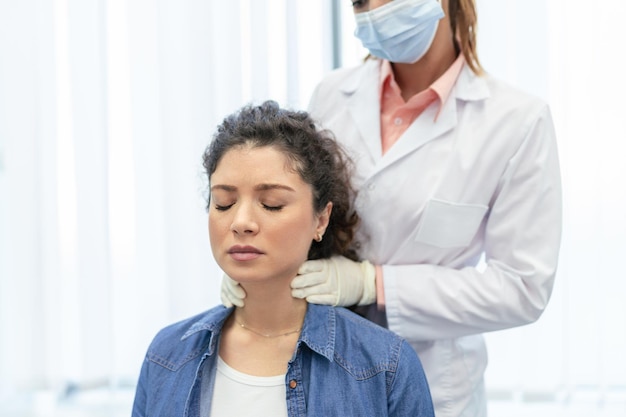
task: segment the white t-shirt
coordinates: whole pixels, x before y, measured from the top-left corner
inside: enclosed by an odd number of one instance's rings
[[[211,406],[211,417],[230,417],[234,416],[241,417],[287,417],[285,374],[276,376],[266,377],[254,376],[242,373],[229,366],[218,356],[216,377]]]

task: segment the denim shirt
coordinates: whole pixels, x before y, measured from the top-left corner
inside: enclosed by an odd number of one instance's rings
[[[434,417],[434,412],[429,389],[423,369],[416,353],[405,340],[391,332],[343,308],[309,304],[300,336],[293,356],[288,364],[285,385],[288,415],[329,417],[366,416],[378,417],[389,416]],[[169,326],[159,332],[148,349],[138,382],[132,413],[132,417],[205,417],[209,415],[216,372],[219,340],[223,324],[233,310],[219,306],[201,314]]]

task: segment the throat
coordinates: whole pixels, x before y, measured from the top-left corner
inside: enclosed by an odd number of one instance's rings
[[[246,324],[235,319],[236,324],[240,326],[243,329],[251,332],[259,336],[266,338],[273,338],[290,336],[290,335],[298,333],[301,331],[301,326],[287,331],[282,331],[274,333],[265,333],[254,329],[246,325]]]
[[[288,322],[282,320],[279,325],[274,322],[272,326],[264,325],[256,316],[254,322],[261,327],[256,328],[244,321],[250,315],[246,314],[239,316],[237,309],[229,318],[220,339],[219,356],[232,368],[240,372],[256,376],[274,376],[286,374],[289,361],[293,356],[298,342],[304,318],[304,312],[301,318],[292,317]]]
[[[307,304],[306,300],[293,298],[290,293],[288,298],[276,299],[271,303],[266,300],[258,300],[253,296],[246,298],[244,307],[238,307],[232,314],[233,322],[234,326],[241,330],[266,338],[273,338],[289,336],[300,332],[302,327],[307,309]]]

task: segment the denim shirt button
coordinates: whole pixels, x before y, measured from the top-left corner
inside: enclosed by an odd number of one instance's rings
[[[296,380],[292,380],[289,382],[289,386],[291,389],[295,389],[297,386],[297,382]]]

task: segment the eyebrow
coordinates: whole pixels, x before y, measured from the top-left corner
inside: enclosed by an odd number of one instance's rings
[[[295,190],[287,185],[279,184],[274,184],[268,183],[270,184],[260,184],[254,187],[254,191],[263,191],[272,190],[276,189],[289,191],[294,192]],[[221,184],[217,184],[213,186],[212,185],[211,190],[221,189],[225,191],[232,192],[236,191],[237,187],[231,185]]]

